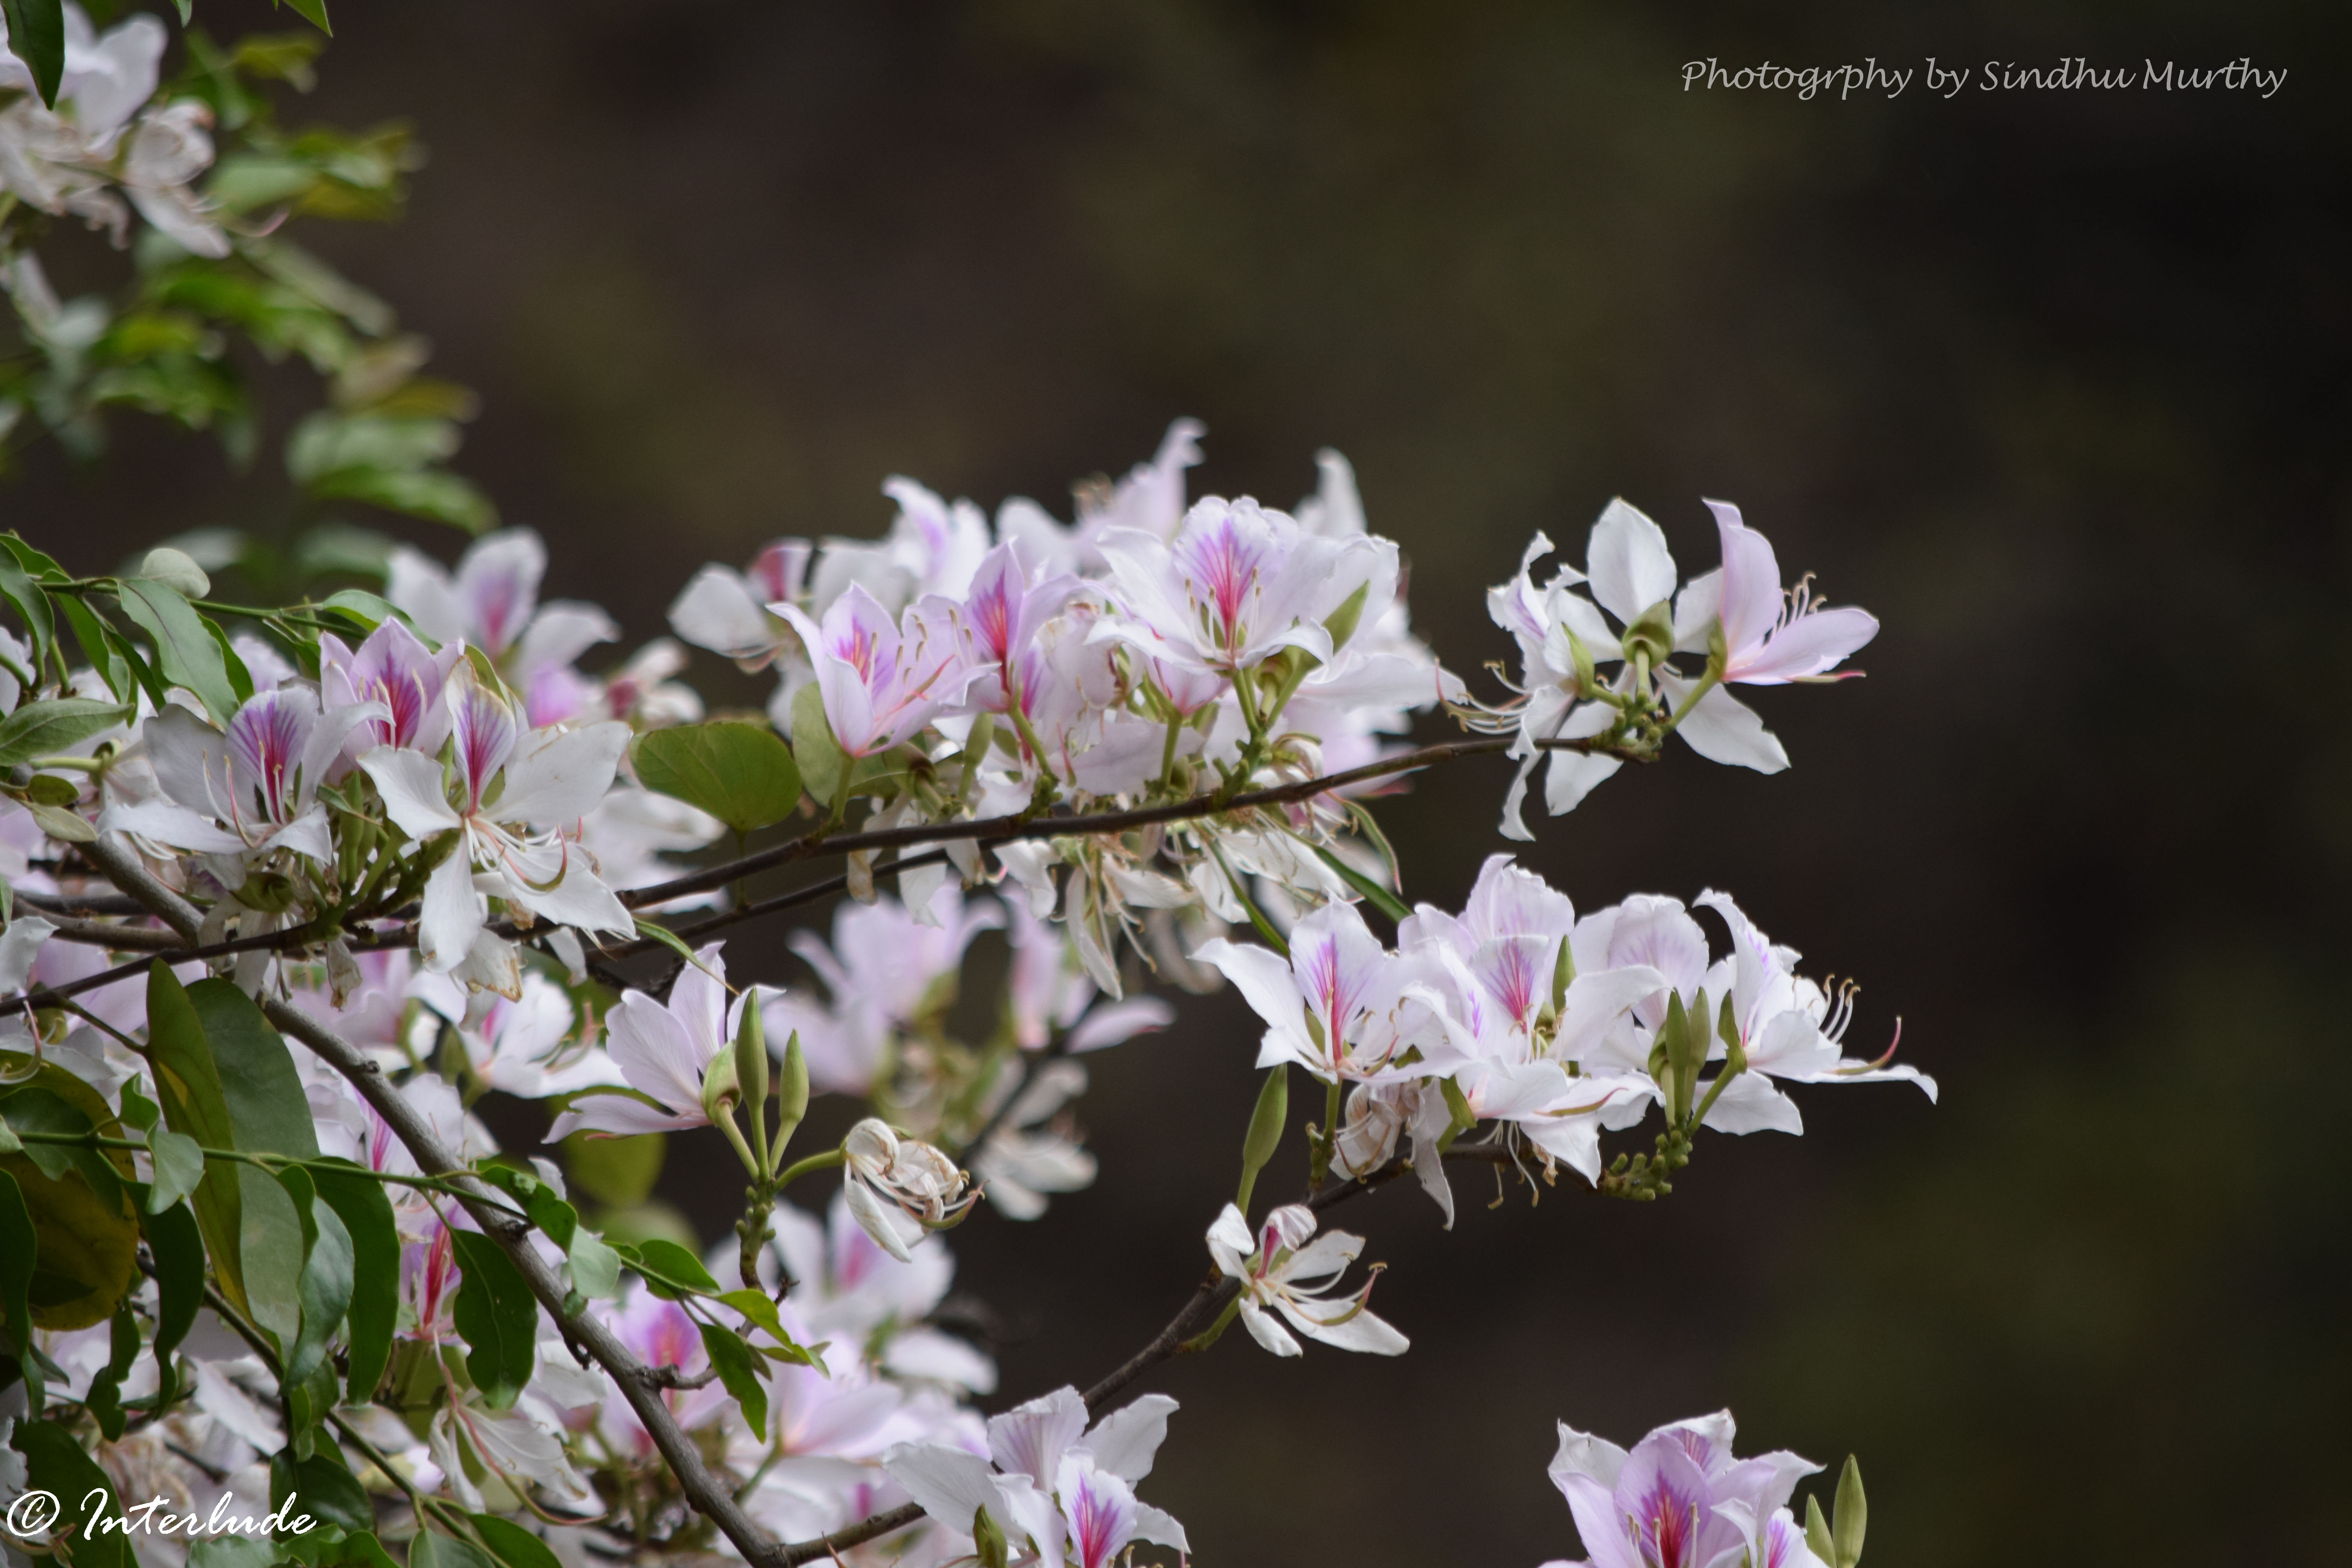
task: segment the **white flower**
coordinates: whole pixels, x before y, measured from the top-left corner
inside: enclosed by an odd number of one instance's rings
[[[1354,905],[1333,903],[1305,917],[1293,928],[1287,962],[1266,949],[1218,939],[1202,945],[1193,956],[1229,977],[1267,1025],[1256,1064],[1262,1068],[1293,1060],[1326,1082],[1413,1072],[1401,1059],[1417,1046],[1425,1053],[1444,1037],[1444,1026],[1416,966],[1381,947]]]
[[[495,896],[532,915],[583,931],[634,934],[634,921],[576,845],[578,822],[603,800],[631,735],[625,725],[607,721],[570,730],[523,731],[509,700],[482,684],[468,665],[459,664],[447,683],[458,805],[447,798],[441,763],[423,752],[394,746],[378,747],[361,759],[397,826],[419,841],[456,829],[463,836],[457,848],[431,874],[419,924],[419,951],[428,971],[449,973],[471,956],[488,919],[487,897]]]
[[[902,1136],[878,1119],[867,1118],[856,1124],[843,1142],[845,1185],[850,1212],[871,1237],[895,1258],[904,1263],[927,1230],[943,1228],[957,1222],[978,1198],[977,1191],[968,1191],[966,1176],[944,1152],[923,1142]]]
[[[406,546],[394,550],[389,563],[385,598],[412,619],[420,632],[439,642],[463,641],[488,653],[519,688],[527,689],[532,675],[548,667],[568,667],[592,645],[614,639],[619,630],[605,612],[593,605],[567,602],[540,604],[538,595],[548,561],[543,542],[532,530],[510,529],[484,535],[467,549],[454,577],[434,560]]]
[[[1285,1324],[1311,1338],[1344,1350],[1387,1355],[1402,1354],[1409,1346],[1408,1338],[1366,1309],[1371,1280],[1351,1296],[1335,1296],[1315,1288],[1331,1284],[1361,1252],[1363,1238],[1339,1231],[1315,1238],[1317,1217],[1305,1205],[1286,1205],[1271,1211],[1255,1237],[1241,1209],[1228,1203],[1208,1233],[1208,1247],[1221,1273],[1240,1282],[1239,1309],[1244,1324],[1262,1346],[1278,1356],[1297,1356],[1302,1350]]]
[[[327,816],[315,796],[348,737],[362,721],[384,714],[380,703],[352,703],[322,714],[317,691],[306,686],[290,686],[257,694],[241,705],[225,733],[178,705],[168,705],[142,727],[142,742],[163,798],[110,805],[100,816],[100,830],[131,832],[178,849],[245,858],[283,847],[321,863],[334,856]]]
[[[635,989],[626,992],[606,1018],[608,1058],[629,1085],[659,1103],[657,1109],[625,1094],[588,1092],[560,1115],[547,1135],[551,1142],[579,1130],[625,1135],[709,1125],[711,1121],[703,1100],[705,1080],[713,1061],[730,1047],[750,993],[730,1004],[720,942],[700,948],[692,963],[679,971],[666,1005]]]
[[[1394,546],[1365,538],[1331,540],[1307,534],[1286,514],[1262,508],[1249,497],[1230,501],[1212,497],[1194,504],[1172,542],[1139,531],[1112,531],[1101,539],[1121,616],[1104,623],[1094,636],[1117,638],[1173,666],[1232,676],[1283,648],[1296,647],[1324,661],[1334,652],[1326,620],[1382,569],[1394,573]]]
[[[1074,1560],[1078,1568],[1107,1568],[1130,1542],[1139,1540],[1190,1552],[1182,1526],[1170,1515],[1137,1500],[1133,1486],[1149,1475],[1177,1402],[1164,1395],[1148,1394],[1087,1429],[1086,1403],[1074,1388],[1066,1387],[989,1420],[987,1457],[940,1444],[902,1444],[883,1454],[884,1468],[930,1517],[964,1536],[974,1534],[979,1511],[984,1508],[1021,1562],[1058,1568]]]

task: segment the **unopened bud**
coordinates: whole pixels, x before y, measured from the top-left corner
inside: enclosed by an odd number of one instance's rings
[[[1287,1063],[1271,1068],[1260,1093],[1245,1136],[1241,1179],[1235,1205],[1246,1215],[1256,1175],[1271,1159],[1280,1141],[1287,1118]]]
[[[1831,1568],[1859,1568],[1866,1530],[1867,1506],[1857,1460],[1850,1455],[1844,1467],[1837,1488],[1832,1532],[1834,1553]]]
[[[779,1164],[785,1147],[805,1114],[810,1094],[809,1077],[801,1043],[796,1029],[788,1037],[778,1082],[778,1121],[772,1150]]]

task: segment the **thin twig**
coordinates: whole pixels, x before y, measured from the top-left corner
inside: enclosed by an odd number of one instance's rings
[[[1125,832],[1147,826],[1300,803],[1347,785],[1417,770],[1465,756],[1502,752],[1515,742],[1511,737],[1497,736],[1434,744],[1337,773],[1237,795],[1227,800],[1212,794],[1124,811],[1079,816],[1031,816],[1017,814],[961,822],[928,823],[862,833],[809,834],[738,859],[621,895],[624,902],[636,908],[716,888],[743,876],[809,858],[968,839],[988,844],[1038,838]],[[1573,740],[1545,748],[1604,752],[1632,760],[1648,760],[1649,752]]]

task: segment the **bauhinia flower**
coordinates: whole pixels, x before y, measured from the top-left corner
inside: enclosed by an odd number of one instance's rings
[[[1723,563],[1719,570],[1694,580],[1675,600],[1675,617],[1678,646],[1695,632],[1703,637],[1708,621],[1719,618],[1726,655],[1721,679],[1727,683],[1769,685],[1824,679],[1849,679],[1859,671],[1827,674],[1874,637],[1880,623],[1867,612],[1849,605],[1831,609],[1811,596],[1809,578],[1784,591],[1775,552],[1765,536],[1745,525],[1738,507],[1728,502],[1707,500],[1718,526]]]
[[[6,46],[6,28],[0,25],[0,89],[14,99],[0,115],[0,189],[50,214],[72,213],[124,244],[129,216],[110,184],[119,184],[149,222],[187,251],[214,258],[228,255],[229,240],[189,184],[214,162],[209,106],[191,99],[146,111],[132,127],[131,120],[154,96],[169,34],[156,17],[135,14],[100,36],[80,5],[62,6],[62,64],[54,110],[40,104],[30,70]]]
[[[1212,496],[1193,505],[1171,543],[1141,531],[1110,531],[1101,537],[1121,616],[1105,622],[1094,635],[1125,641],[1169,665],[1229,675],[1249,668],[1281,648],[1296,647],[1324,661],[1333,654],[1333,637],[1325,623],[1381,569],[1384,552],[1368,537],[1332,539],[1307,534],[1292,518],[1244,498],[1230,501]]]
[[[524,731],[511,703],[460,664],[447,685],[456,776],[446,783],[442,764],[431,755],[401,747],[379,746],[359,761],[383,797],[386,812],[403,831],[421,841],[455,830],[461,841],[430,877],[418,927],[420,954],[429,971],[446,973],[465,963],[486,931],[488,897],[497,896],[527,914],[584,931],[633,934],[634,921],[577,845],[577,824],[608,792],[631,733],[625,725],[611,721],[568,730]]]
[[[110,805],[100,819],[102,831],[122,830],[184,850],[240,857],[283,847],[323,863],[334,855],[326,813],[315,799],[318,789],[354,727],[383,711],[373,704],[348,704],[322,713],[315,689],[289,685],[255,696],[241,705],[225,734],[185,709],[170,704],[142,726],[142,739],[163,798]]]
[[[1177,1402],[1162,1394],[1146,1394],[1087,1429],[1086,1403],[1075,1388],[1066,1387],[989,1420],[987,1457],[941,1444],[908,1442],[885,1451],[883,1467],[930,1517],[965,1537],[981,1532],[980,1510],[987,1510],[989,1526],[1003,1537],[1012,1562],[1050,1568],[1108,1568],[1137,1540],[1189,1552],[1185,1531],[1172,1516],[1138,1500],[1133,1488],[1149,1474]]]
[[[1734,1422],[1728,1411],[1655,1428],[1630,1453],[1606,1441],[1559,1424],[1560,1447],[1548,1472],[1568,1500],[1589,1560],[1580,1566],[1558,1560],[1543,1568],[1820,1568],[1785,1507],[1797,1481],[1822,1468],[1784,1450],[1741,1461],[1733,1457]]]
[[[990,552],[978,565],[956,623],[965,642],[969,663],[982,670],[964,697],[971,707],[1003,713],[1018,699],[1024,657],[1036,642],[1044,626],[1083,586],[1077,577],[1066,574],[1035,577],[1018,545],[1009,542]]]
[[[320,686],[326,700],[331,704],[371,703],[382,706],[383,712],[361,723],[345,742],[345,753],[352,761],[378,746],[394,746],[436,754],[448,736],[451,712],[442,699],[449,673],[465,650],[462,642],[451,640],[436,654],[397,620],[386,620],[353,651],[331,633],[320,637]]]
[[[1317,1220],[1311,1209],[1298,1204],[1273,1209],[1254,1236],[1243,1211],[1229,1203],[1207,1234],[1209,1249],[1220,1271],[1242,1284],[1236,1302],[1243,1322],[1258,1343],[1278,1356],[1297,1356],[1302,1350],[1289,1329],[1339,1349],[1386,1355],[1401,1354],[1410,1347],[1406,1336],[1367,1310],[1372,1280],[1351,1295],[1333,1295],[1315,1289],[1333,1283],[1362,1250],[1362,1237],[1338,1231],[1316,1238]]]
[[[821,624],[797,606],[781,602],[768,607],[787,619],[801,636],[814,665],[827,719],[840,748],[852,758],[879,753],[909,739],[983,672],[967,664],[945,601],[926,601],[896,619],[860,584],[853,584],[825,613]]]
[[[1409,1070],[1401,1061],[1416,1046],[1425,1053],[1441,1042],[1445,1031],[1428,987],[1419,984],[1416,966],[1382,948],[1353,904],[1332,903],[1307,916],[1293,928],[1287,962],[1267,949],[1217,939],[1202,945],[1193,956],[1224,973],[1267,1024],[1258,1058],[1260,1068],[1295,1061],[1323,1080],[1357,1079]]]
[[[712,1062],[730,1050],[751,991],[729,1002],[721,942],[698,949],[694,961],[680,971],[666,1004],[634,989],[626,991],[606,1018],[608,1055],[629,1086],[658,1103],[651,1106],[625,1093],[586,1091],[559,1116],[547,1136],[552,1142],[577,1130],[615,1135],[672,1131],[711,1124],[704,1087]]]
[[[532,675],[546,666],[568,666],[591,646],[615,638],[619,630],[606,613],[595,605],[572,602],[539,603],[539,589],[548,563],[544,544],[533,531],[511,528],[482,536],[467,549],[454,577],[432,559],[406,547],[394,550],[389,562],[386,597],[425,635],[441,642],[463,641],[488,653],[519,689],[527,689]]]
[[[1709,889],[1694,902],[1720,915],[1731,931],[1732,953],[1708,972],[1713,994],[1730,998],[1726,1017],[1739,1046],[1743,1071],[1728,1084],[1707,1117],[1706,1126],[1736,1133],[1766,1129],[1802,1132],[1801,1116],[1793,1101],[1766,1082],[1769,1078],[1805,1083],[1906,1081],[1916,1083],[1932,1101],[1937,1095],[1937,1081],[1907,1065],[1889,1065],[1894,1047],[1875,1061],[1843,1058],[1840,1043],[1852,1016],[1854,986],[1849,982],[1834,998],[1814,981],[1795,973],[1797,951],[1773,942],[1748,920],[1727,895]],[[1729,1047],[1717,1041],[1715,1050],[1727,1058]]]
[[[714,563],[701,567],[668,609],[669,625],[681,639],[733,659],[749,674],[763,669],[780,655],[798,647],[794,633],[766,608],[770,604],[800,601],[814,547],[808,540],[786,539],[766,545],[744,573]]]
[[[902,1263],[910,1259],[912,1247],[926,1232],[956,1225],[980,1195],[951,1159],[932,1145],[900,1134],[878,1119],[866,1118],[854,1126],[841,1146],[849,1212],[879,1246]]]

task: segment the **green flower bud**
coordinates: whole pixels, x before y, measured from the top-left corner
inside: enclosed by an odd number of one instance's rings
[[[1235,1205],[1247,1215],[1256,1176],[1271,1158],[1278,1145],[1287,1120],[1287,1064],[1279,1064],[1270,1069],[1263,1086],[1245,1137],[1241,1177]]]

